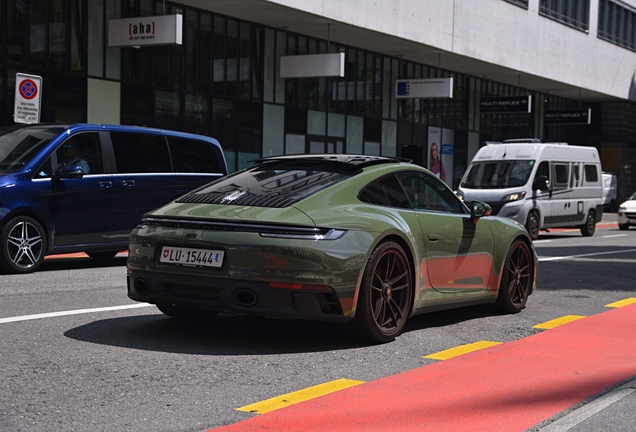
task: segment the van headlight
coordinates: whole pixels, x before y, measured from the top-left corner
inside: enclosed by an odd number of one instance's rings
[[[505,195],[502,199],[503,202],[511,202],[521,200],[525,197],[526,193],[524,192],[515,192],[517,193],[512,193]]]

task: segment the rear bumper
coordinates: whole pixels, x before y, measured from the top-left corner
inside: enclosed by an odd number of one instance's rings
[[[154,304],[165,303],[185,307],[226,312],[283,318],[291,318],[335,322],[344,322],[350,320],[353,316],[344,316],[338,297],[334,292],[312,291],[273,288],[264,282],[195,276],[189,276],[139,270],[130,270],[127,277],[128,297],[132,300]]]

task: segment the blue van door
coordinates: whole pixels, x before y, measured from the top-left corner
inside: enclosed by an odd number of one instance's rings
[[[109,242],[118,244],[127,245],[130,233],[141,221],[143,215],[147,212],[168,203],[175,196],[175,182],[166,141],[164,135],[143,133],[123,132],[110,132],[110,138],[114,155],[116,170],[114,177],[115,207],[113,223],[109,235]]]
[[[98,133],[80,133],[70,137],[60,145],[45,166],[54,167],[55,171],[49,180],[36,180],[40,182],[50,182],[49,206],[54,233],[55,247],[83,245],[93,245],[107,243],[110,226],[113,220],[114,201],[113,174],[104,174],[103,157]],[[81,168],[81,176],[72,167]],[[37,175],[46,174],[43,170]]]

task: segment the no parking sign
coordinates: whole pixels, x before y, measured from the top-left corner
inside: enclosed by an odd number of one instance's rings
[[[39,76],[17,73],[16,76],[16,82],[14,112],[14,122],[19,123],[39,123],[40,119],[41,93],[41,86],[42,78]]]

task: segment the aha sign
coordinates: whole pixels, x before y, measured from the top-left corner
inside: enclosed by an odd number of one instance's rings
[[[19,123],[39,123],[40,119],[41,95],[41,86],[42,78],[39,76],[17,73],[16,76],[15,102],[14,107],[14,122]]]

